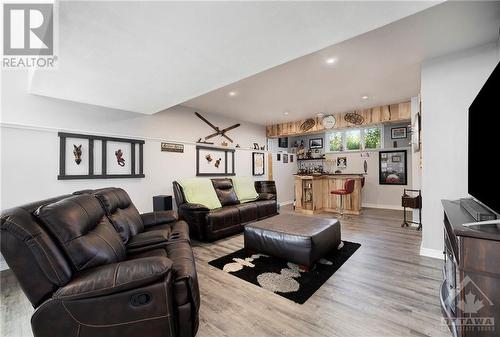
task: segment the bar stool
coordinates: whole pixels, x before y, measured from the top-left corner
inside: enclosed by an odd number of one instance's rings
[[[344,213],[344,196],[349,195],[353,193],[355,184],[355,180],[353,179],[347,179],[344,183],[344,188],[342,189],[335,190],[331,191],[331,194],[338,195],[340,196],[340,216],[343,217]]]

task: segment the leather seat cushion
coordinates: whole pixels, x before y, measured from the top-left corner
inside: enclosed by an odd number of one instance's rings
[[[144,231],[144,226],[143,221],[138,211],[132,202],[127,192],[120,188],[107,188],[105,189],[97,190],[93,193],[99,200],[120,236],[125,243],[129,240],[130,236],[133,236]]]
[[[277,204],[276,200],[258,200],[260,201],[251,202],[257,206],[257,210],[258,216],[259,219],[267,217],[273,215],[277,213]]]
[[[240,225],[240,221],[239,210],[236,206],[228,206],[210,211],[207,215],[207,223],[210,228],[214,231],[225,229],[231,227]]]
[[[258,206],[254,203],[244,203],[246,204],[241,204],[234,206],[239,210],[240,214],[240,220],[242,224],[254,221],[259,218],[258,217]]]
[[[92,195],[84,194],[72,196],[50,204],[42,206],[36,211],[36,215],[58,241],[72,262],[74,268],[78,271],[106,264],[118,262],[124,260],[126,255],[125,248],[120,237],[105,215],[104,211],[96,198]]]

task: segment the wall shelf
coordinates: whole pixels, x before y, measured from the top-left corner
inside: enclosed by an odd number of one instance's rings
[[[297,159],[297,161],[322,161],[326,159],[324,158],[305,158],[301,159]]]

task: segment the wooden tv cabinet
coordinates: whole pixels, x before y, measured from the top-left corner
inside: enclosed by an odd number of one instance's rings
[[[470,337],[474,336],[489,337],[500,337],[500,229],[495,225],[485,225],[469,227],[462,226],[462,224],[475,221],[467,211],[461,207],[458,201],[442,200],[444,212],[444,234],[445,246],[444,279],[440,291],[441,308],[444,318],[454,337]]]

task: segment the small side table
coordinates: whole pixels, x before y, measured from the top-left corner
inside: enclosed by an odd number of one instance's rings
[[[409,223],[418,224],[417,230],[421,230],[422,228],[421,216],[422,202],[421,190],[408,189],[404,189],[404,193],[402,197],[402,205],[404,209],[404,219],[403,223],[400,227],[408,227]],[[419,221],[417,222],[408,220],[406,214],[406,208],[418,209],[419,215]]]
[[[153,211],[165,211],[172,210],[172,196],[170,195],[156,195],[158,196],[153,196]]]

